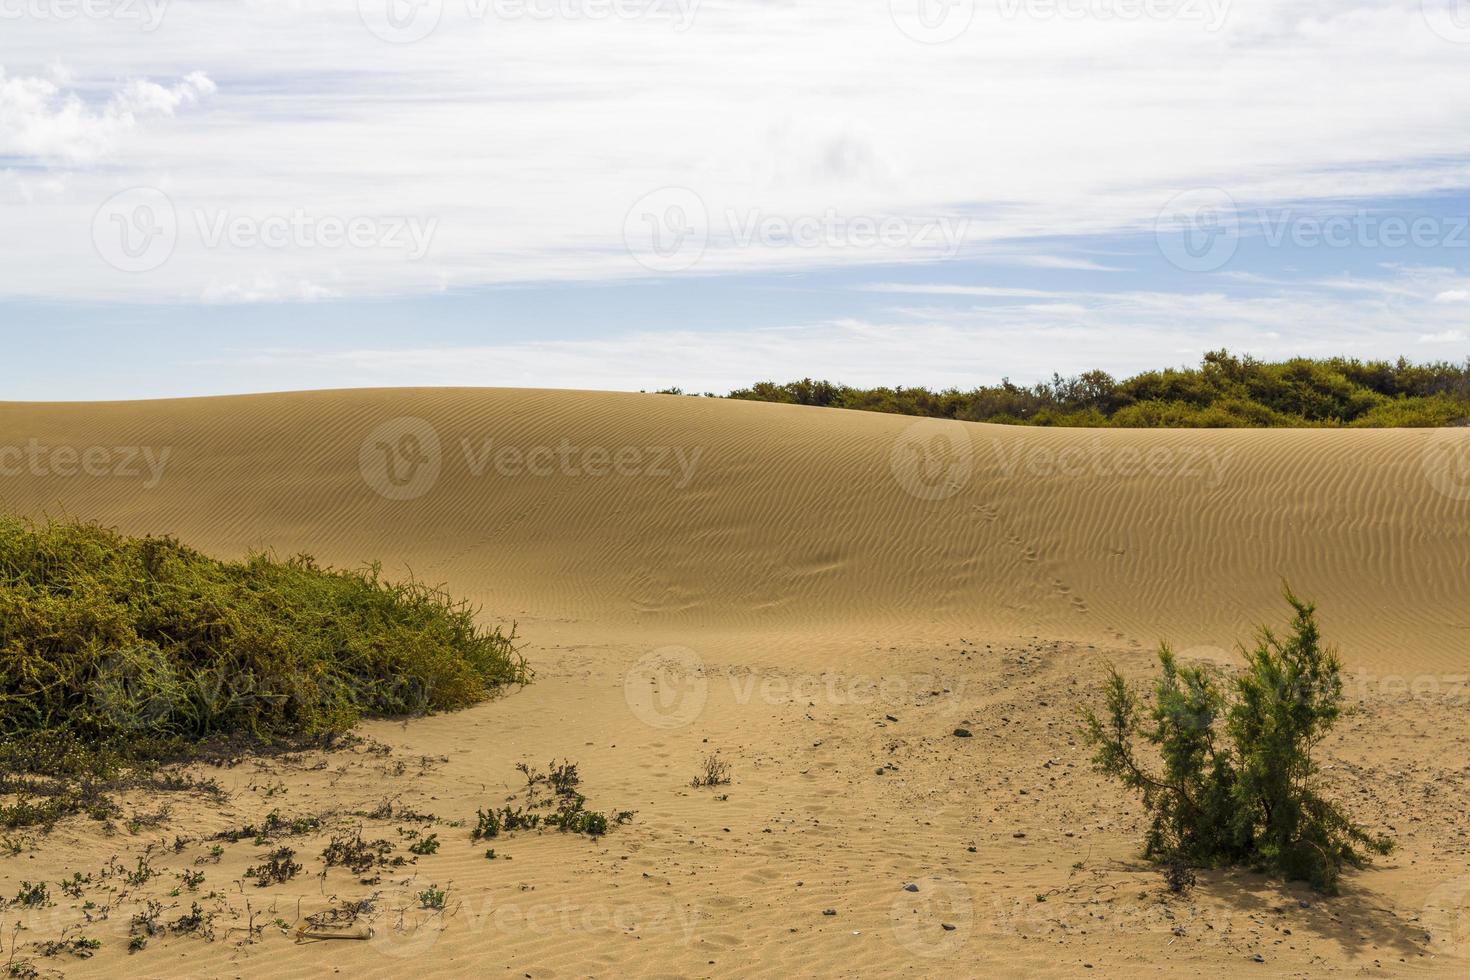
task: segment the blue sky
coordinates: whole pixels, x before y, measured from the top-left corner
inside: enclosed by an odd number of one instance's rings
[[[128,398],[364,385],[453,384],[722,391],[757,380],[818,376],[860,384],[965,385],[1102,368],[1117,374],[1187,362],[1218,346],[1268,357],[1335,354],[1459,361],[1470,355],[1470,20],[1437,0],[1337,4],[1167,0],[1131,20],[1118,0],[1075,0],[1059,9],[1029,0],[959,0],[916,19],[916,0],[817,2],[634,0],[599,20],[578,0],[531,6],[435,0],[386,21],[387,0],[117,0],[97,16],[61,21],[43,4],[11,4],[0,43],[0,331],[11,360],[0,399]]]

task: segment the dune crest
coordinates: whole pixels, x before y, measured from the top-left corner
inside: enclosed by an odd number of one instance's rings
[[[146,402],[0,405],[0,504],[14,512],[96,518],[135,533],[170,533],[226,557],[254,548],[305,550],[338,565],[381,559],[390,571],[441,581],[506,618],[569,620],[671,635],[794,632],[830,637],[950,635],[959,630],[1151,646],[1161,637],[1218,658],[1258,622],[1275,619],[1281,578],[1320,604],[1325,628],[1352,665],[1446,667],[1470,633],[1462,587],[1470,570],[1470,430],[1056,430],[948,422],[771,404],[639,394],[507,389],[395,389],[276,394]]]

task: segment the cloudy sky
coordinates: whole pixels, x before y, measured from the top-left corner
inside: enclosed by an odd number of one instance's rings
[[[724,391],[756,380],[819,376],[861,384],[963,385],[1104,368],[1118,374],[1194,360],[1216,346],[1268,356],[1335,353],[1463,361],[1470,344],[1470,0],[52,0],[0,0],[0,337],[9,359],[0,398],[106,398],[365,385],[454,384]]]

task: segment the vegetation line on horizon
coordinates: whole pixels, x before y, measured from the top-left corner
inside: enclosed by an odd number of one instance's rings
[[[1100,370],[1021,387],[1004,378],[998,385],[936,391],[921,387],[862,388],[811,378],[785,383],[763,381],[718,397],[992,423],[1068,427],[1170,428],[1271,427],[1328,427],[1423,428],[1470,425],[1470,361],[1415,364],[1402,357],[1393,362],[1335,358],[1296,358],[1272,363],[1222,350],[1207,352],[1198,368],[1169,368],[1141,373],[1120,381]],[[659,394],[686,394],[673,387]]]

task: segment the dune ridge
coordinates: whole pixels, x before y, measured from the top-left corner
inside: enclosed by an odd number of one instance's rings
[[[226,557],[257,548],[308,552],[339,565],[382,559],[389,571],[444,582],[500,616],[623,625],[657,635],[793,632],[831,638],[939,635],[962,630],[1151,646],[1163,636],[1180,648],[1229,648],[1255,624],[1276,617],[1281,579],[1321,603],[1323,623],[1352,663],[1381,668],[1411,660],[1428,670],[1450,665],[1470,634],[1462,587],[1470,570],[1470,484],[1454,466],[1469,433],[1455,430],[1060,430],[937,421],[782,405],[640,394],[509,389],[393,389],[277,394],[147,402],[0,405],[0,446],[16,447],[0,480],[0,505],[23,514],[92,517],[134,533],[171,533]],[[88,476],[56,447],[114,449],[111,473]],[[132,448],[134,477],[122,473],[122,452]],[[429,461],[414,467],[413,446]]]

